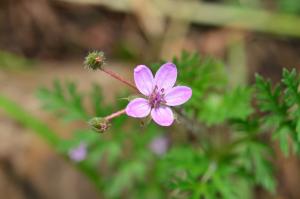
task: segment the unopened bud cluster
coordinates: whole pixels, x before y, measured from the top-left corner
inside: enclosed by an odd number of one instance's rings
[[[110,126],[110,124],[109,120],[106,119],[101,117],[95,117],[93,118],[88,122],[92,129],[97,132],[102,133],[108,130]]]
[[[94,70],[101,69],[105,62],[105,57],[103,52],[101,51],[92,51],[94,52],[90,52],[86,57],[84,63],[85,67],[89,69]]]
[[[103,52],[101,51],[93,51],[88,54],[85,59],[84,63],[85,67],[92,70],[96,70],[98,69],[116,79],[126,84],[136,90],[137,90],[136,86],[134,85],[129,81],[112,71],[103,67],[105,61],[105,57]],[[97,132],[102,133],[108,130],[110,126],[110,121],[114,118],[118,117],[123,114],[125,113],[125,109],[124,109],[113,113],[105,117],[95,117],[90,120],[88,122],[90,126],[93,130]]]

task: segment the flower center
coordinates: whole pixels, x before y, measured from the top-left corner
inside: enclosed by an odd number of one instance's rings
[[[157,108],[161,105],[167,102],[165,101],[164,96],[164,89],[158,90],[158,86],[156,85],[153,91],[149,97],[148,100],[151,107],[152,108]]]

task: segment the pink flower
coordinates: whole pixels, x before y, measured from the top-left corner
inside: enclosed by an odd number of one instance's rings
[[[69,152],[69,156],[73,161],[78,162],[79,162],[85,159],[87,154],[87,147],[85,143],[80,143],[80,145],[76,147],[71,149]]]
[[[192,95],[192,89],[186,86],[174,86],[177,78],[177,70],[176,66],[172,63],[164,63],[157,72],[154,78],[151,70],[147,66],[143,65],[137,66],[134,70],[134,78],[136,86],[141,93],[146,97],[144,98],[137,98],[129,102],[126,108],[126,115],[137,118],[143,118],[151,114],[152,119],[158,124],[162,126],[170,126],[174,120],[174,116],[172,111],[169,106],[177,106],[182,104],[188,101]]]
[[[169,145],[169,141],[167,137],[161,136],[159,137],[157,137],[152,140],[149,146],[152,152],[159,156],[164,155],[167,151]]]

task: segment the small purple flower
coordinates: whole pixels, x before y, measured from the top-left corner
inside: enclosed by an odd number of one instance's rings
[[[177,70],[176,66],[172,63],[164,63],[157,72],[154,78],[151,70],[147,66],[143,65],[138,65],[134,70],[134,78],[137,89],[147,98],[137,98],[133,100],[127,105],[126,110],[126,115],[137,118],[143,118],[151,114],[152,119],[158,124],[162,126],[170,126],[174,120],[174,116],[172,111],[169,106],[177,106],[182,104],[189,100],[192,95],[192,89],[186,86],[174,86],[177,78]]]
[[[156,154],[161,156],[161,155],[165,154],[167,150],[169,145],[169,141],[166,137],[162,136],[158,137],[157,137],[152,140],[149,146],[152,152]]]
[[[69,156],[73,161],[78,162],[79,162],[85,159],[87,154],[87,147],[85,143],[80,143],[80,145],[74,148],[69,151]]]

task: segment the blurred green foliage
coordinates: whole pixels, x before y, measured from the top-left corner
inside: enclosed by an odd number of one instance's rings
[[[0,108],[10,117],[25,127],[31,130],[35,133],[41,138],[48,144],[57,152],[61,154],[62,156],[67,157],[65,153],[60,153],[60,146],[63,141],[54,130],[53,130],[46,124],[38,118],[25,110],[19,105],[8,98],[0,94]],[[77,165],[77,168],[87,176],[92,183],[100,190],[101,188],[100,180],[95,170],[94,170],[88,165],[84,163],[84,164]]]
[[[278,11],[279,11],[290,14],[300,14],[300,4],[298,0],[280,0],[270,1],[268,4],[266,1],[262,0],[242,0],[244,1],[236,0],[225,0],[227,3],[241,6],[255,8],[257,9],[262,8],[267,5],[273,5],[273,7],[276,7]]]
[[[30,67],[34,66],[35,62],[35,61],[19,56],[16,55],[5,51],[0,51],[0,68],[8,69],[13,70],[17,70],[30,68]]]
[[[292,14],[300,14],[300,2],[297,0],[276,0],[276,1],[278,4],[279,9],[284,12]]]
[[[264,113],[264,117],[262,118],[264,125],[272,129],[274,139],[278,139],[280,144],[281,149],[285,155],[288,155],[290,150],[289,148],[290,142],[295,153],[299,153],[300,139],[300,96],[299,90],[300,78],[295,69],[291,70],[284,69],[282,81],[273,87],[270,80],[266,80],[257,74],[256,81],[256,86],[258,91],[257,95],[259,108]]]

